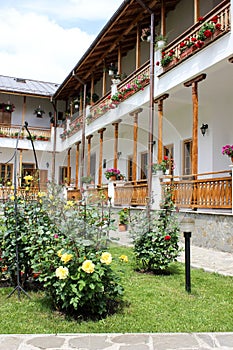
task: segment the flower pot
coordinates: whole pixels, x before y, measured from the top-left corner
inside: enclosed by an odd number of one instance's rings
[[[112,181],[116,181],[116,175],[112,175],[109,180]]]
[[[167,64],[167,65],[163,67],[163,70],[166,71],[168,70],[175,65],[177,65],[175,64],[179,61],[177,57],[173,58],[173,60]]]
[[[127,231],[128,227],[127,224],[120,224],[119,223],[118,228],[120,232],[124,232]]]
[[[158,40],[156,44],[158,49],[161,49],[165,47],[166,42],[163,40]]]
[[[185,49],[180,55],[181,60],[182,59],[186,58],[186,57],[191,55],[197,48],[197,47],[193,45],[193,46],[190,47]]]

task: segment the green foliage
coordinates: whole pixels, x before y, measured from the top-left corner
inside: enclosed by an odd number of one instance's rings
[[[121,224],[125,224],[126,226],[129,222],[129,209],[127,208],[123,208],[118,212],[119,222]]]
[[[48,195],[40,194],[37,201],[24,201],[19,198],[11,198],[5,203],[4,216],[5,230],[1,230],[0,237],[2,241],[2,259],[0,263],[6,277],[10,278],[13,284],[16,284],[16,240],[18,244],[21,278],[21,282],[26,289],[27,282],[35,276],[44,287],[55,308],[75,317],[80,316],[97,318],[102,317],[116,310],[122,298],[123,289],[117,276],[110,267],[111,257],[107,252],[103,253],[107,245],[109,228],[111,223],[109,212],[104,211],[103,207],[87,206],[84,202],[80,205],[72,201],[66,201],[62,193],[63,187],[49,183]]]
[[[179,254],[179,248],[178,244],[179,240],[179,227],[178,220],[173,211],[172,192],[168,188],[165,193],[163,202],[159,211],[152,212],[151,211],[149,217],[147,212],[143,211],[131,219],[131,232],[133,236],[134,246],[134,250],[138,267],[148,271],[159,272],[166,270],[173,261],[175,261]]]

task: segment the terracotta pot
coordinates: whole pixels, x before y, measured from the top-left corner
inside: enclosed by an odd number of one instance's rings
[[[122,232],[123,232],[127,231],[127,227],[128,229],[127,224],[119,224],[118,227],[119,231]]]
[[[180,54],[180,58],[182,59],[186,58],[186,57],[191,55],[197,48],[196,46],[192,46],[186,49]]]
[[[112,175],[110,178],[110,181],[116,181],[116,175]]]

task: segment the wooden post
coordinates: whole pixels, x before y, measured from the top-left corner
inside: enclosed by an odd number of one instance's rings
[[[94,135],[89,135],[85,138],[88,140],[88,154],[87,158],[88,156],[87,161],[87,176],[90,176],[90,164],[91,148],[91,139],[93,136]]]
[[[71,167],[70,169],[71,163],[70,155],[71,151],[71,148],[68,149],[67,158],[67,184],[70,185],[71,179]]]
[[[94,74],[92,74],[91,81],[91,90],[90,94],[91,92],[90,101],[91,105],[95,104],[94,103],[92,99],[92,97],[94,93]]]
[[[194,23],[197,23],[198,22],[198,18],[200,17],[200,15],[199,0],[194,0]]]
[[[198,173],[198,123],[198,83],[205,79],[206,78],[206,74],[202,74],[189,81],[184,83],[184,87],[188,87],[192,86],[192,93],[193,113],[193,117],[192,136],[192,173],[195,177]]]
[[[136,69],[140,69],[139,68],[141,65],[140,61],[141,49],[140,31],[140,27],[138,24],[137,28],[136,45]]]
[[[106,129],[107,128],[103,128],[99,130],[98,131],[99,135],[100,133],[100,139],[99,156],[99,164],[98,181],[98,185],[101,186],[102,182],[102,177],[103,161],[103,134]]]
[[[163,0],[161,2],[161,30],[160,28],[161,32],[160,34],[164,36],[166,35],[166,12],[165,1]]]
[[[119,131],[118,133],[119,129],[119,124],[121,121],[121,119],[120,119],[115,122],[111,124],[113,125],[115,129],[114,130],[114,163],[113,167],[116,169],[117,169],[118,163],[118,156],[117,158],[118,150],[118,139]]]
[[[138,114],[142,112],[142,110],[144,109],[140,108],[130,113],[131,114],[129,115],[134,117],[134,122],[133,139],[133,152],[132,169],[132,181],[136,181],[137,177],[137,150],[138,132]]]
[[[118,49],[118,74],[121,75],[122,73],[122,57],[121,44],[119,44]]]
[[[79,172],[79,147],[81,143],[81,141],[80,141],[76,143],[76,170],[75,183],[75,187],[78,188]]]
[[[103,76],[103,84],[102,91],[102,95],[103,97],[106,93],[106,88],[107,74],[106,68],[107,69],[104,65]]]
[[[156,98],[154,101],[154,103],[158,103],[158,141],[157,158],[157,162],[160,163],[162,161],[163,157],[163,100],[164,100],[169,97],[169,94],[165,94],[160,97]]]

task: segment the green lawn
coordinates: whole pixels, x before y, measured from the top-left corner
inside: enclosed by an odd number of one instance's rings
[[[81,333],[158,332],[225,332],[233,330],[233,278],[207,273],[201,270],[193,269],[191,275],[192,291],[189,295],[185,290],[185,282],[184,265],[177,263],[172,265],[172,274],[160,276],[135,272],[133,259],[132,248],[114,247],[110,249],[115,259],[113,264],[121,276],[125,291],[125,298],[126,304],[120,312],[97,322],[79,322],[67,319],[57,312],[51,312],[44,298],[43,293],[30,293],[31,300],[22,294],[19,302],[16,291],[10,298],[6,298],[13,288],[0,288],[0,305],[1,309],[0,328],[0,333]],[[130,258],[128,263],[120,264],[117,259],[121,254],[125,254]]]

